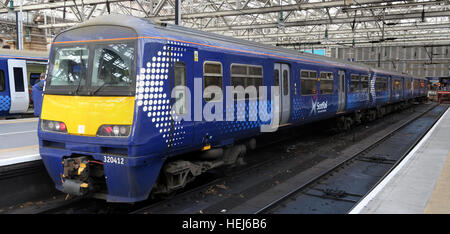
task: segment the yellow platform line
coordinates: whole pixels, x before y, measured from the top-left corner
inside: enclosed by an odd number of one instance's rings
[[[0,121],[0,125],[5,124],[23,123],[30,122],[37,122],[38,120],[38,118],[31,118],[29,119],[12,120],[2,120]]]
[[[429,214],[450,214],[450,152],[449,150],[444,166],[442,170],[439,178],[436,184],[432,194],[429,200],[424,213]]]
[[[5,149],[0,149],[0,153],[12,152],[17,151],[32,149],[36,149],[40,146],[38,145],[31,145],[29,146],[20,147]]]

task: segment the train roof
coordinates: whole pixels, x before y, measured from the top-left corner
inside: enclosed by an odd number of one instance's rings
[[[32,60],[34,60],[47,61],[48,59],[49,52],[47,51],[43,51],[23,50],[14,50],[4,49],[0,49],[0,58],[23,59]]]
[[[241,50],[244,48],[266,53],[275,53],[284,57],[289,56],[293,56],[300,59],[312,61],[326,62],[338,66],[362,70],[372,70],[378,73],[406,77],[404,76],[419,78],[411,75],[372,67],[367,65],[348,61],[340,59],[300,52],[294,50],[255,42],[207,32],[166,23],[158,23],[146,18],[140,18],[132,16],[116,14],[111,14],[97,17],[93,19],[72,27],[60,33],[55,39],[65,32],[89,26],[105,26],[110,25],[126,27],[135,31],[138,37],[146,36],[151,37],[169,38],[177,35],[185,40],[187,35],[196,42],[206,42],[216,44],[225,45],[231,48],[237,48]]]

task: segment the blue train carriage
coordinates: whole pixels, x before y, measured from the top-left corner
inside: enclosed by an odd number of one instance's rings
[[[385,113],[390,112],[390,108],[396,105],[392,105],[402,100],[401,93],[403,89],[403,84],[404,80],[401,74],[395,72],[391,72],[384,70],[380,70],[373,67],[374,86],[372,91],[374,98],[374,102],[376,109],[376,113],[378,117],[383,116]]]
[[[0,49],[0,116],[6,116],[17,115],[28,111],[30,104],[30,97],[31,87],[35,82],[39,80],[40,74],[45,72],[48,58],[48,53],[39,51],[24,51]]]
[[[67,193],[77,195],[93,194],[112,202],[134,202],[147,199],[150,194],[166,194],[184,186],[196,176],[212,168],[235,164],[246,151],[255,148],[255,136],[262,134],[261,128],[276,123],[282,128],[343,115],[345,121],[349,116],[376,108],[375,73],[370,67],[328,58],[298,53],[294,51],[231,38],[170,25],[154,23],[148,20],[127,16],[115,15],[99,17],[69,29],[56,36],[52,44],[47,81],[38,131],[41,157],[57,188]],[[235,88],[262,87],[267,86],[268,90],[258,89],[258,93],[265,92],[269,98],[260,100],[246,92],[216,92],[213,87],[225,90],[230,87]],[[279,118],[270,118],[272,110],[280,113]]]

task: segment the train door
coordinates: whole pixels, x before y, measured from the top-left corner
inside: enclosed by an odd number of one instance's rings
[[[401,99],[403,100],[405,97],[404,93],[405,87],[405,78],[403,77],[400,78],[401,86]]]
[[[175,111],[175,117],[170,122],[170,130],[168,134],[169,147],[173,149],[178,149],[183,148],[192,144],[194,132],[193,105],[193,97],[189,97],[188,90],[193,95],[192,88],[190,91],[188,87],[194,87],[194,53],[193,48],[170,44],[172,45],[166,45],[168,48],[169,72],[169,79],[170,89],[172,93],[170,106],[168,106],[169,110]]]
[[[5,73],[4,69],[0,68],[0,115],[3,115],[8,113],[10,106],[10,98],[8,84],[9,83],[7,79],[6,72]]]
[[[27,76],[26,61],[24,60],[8,59],[8,73],[10,90],[11,104],[9,113],[22,113],[27,111],[29,106],[29,100],[28,85]]]
[[[338,109],[337,113],[344,112],[346,108],[346,78],[345,71],[343,70],[339,70],[338,73]]]
[[[368,84],[369,106],[374,102],[374,95],[373,97],[374,91],[375,93],[374,87],[373,85],[375,81],[374,80],[374,75],[373,73],[369,73],[368,76],[369,77],[368,82],[369,82]]]
[[[391,95],[392,96],[394,82],[393,81],[392,76],[388,76],[387,81],[388,97],[388,103],[390,103],[392,99]]]
[[[290,68],[288,64],[284,64],[276,63],[274,65],[274,86],[279,86],[279,101],[280,121],[280,125],[288,123],[290,115]]]
[[[278,107],[274,110],[279,112],[281,116],[281,102],[282,102],[280,94],[281,94],[281,83],[280,79],[281,75],[280,76],[281,70],[281,64],[274,63],[274,86],[278,86],[279,87],[278,92],[279,93],[275,95],[279,97],[275,97],[274,100],[278,100],[278,101],[277,105],[272,105],[272,108]],[[279,119],[281,119],[280,117]]]

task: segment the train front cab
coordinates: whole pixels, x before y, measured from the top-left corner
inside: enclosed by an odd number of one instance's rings
[[[28,89],[27,68],[25,60],[15,59],[1,59],[0,62],[0,115],[8,115],[27,112],[29,105],[29,93]]]
[[[150,153],[148,149],[143,149],[145,141],[144,136],[151,136],[157,133],[143,123],[136,104],[136,85],[139,68],[144,66],[139,62],[144,50],[138,48],[144,39],[138,39],[135,31],[130,28],[118,26],[92,26],[73,29],[58,35],[52,45],[46,87],[43,100],[41,118],[38,130],[40,155],[57,189],[70,194],[81,195],[89,194],[96,195],[111,202],[133,202],[146,199],[157,177],[164,160]],[[154,150],[156,146],[151,144],[144,146]],[[88,39],[88,42],[79,42],[79,39]],[[107,34],[111,39],[102,37]]]

